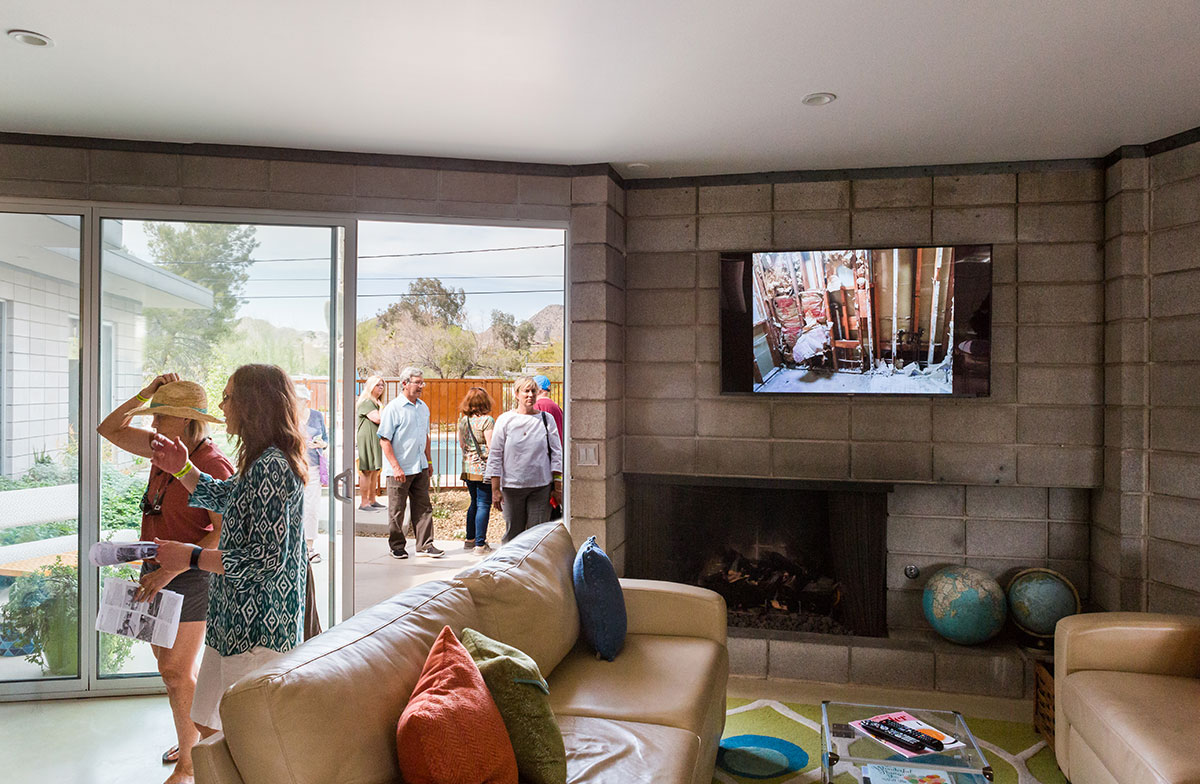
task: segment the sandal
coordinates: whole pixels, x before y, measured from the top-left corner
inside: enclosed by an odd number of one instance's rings
[[[174,745],[163,753],[161,759],[163,764],[174,764],[178,762],[179,758],[179,749],[178,745]]]

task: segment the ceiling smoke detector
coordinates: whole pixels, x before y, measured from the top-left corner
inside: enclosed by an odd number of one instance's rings
[[[802,100],[803,104],[809,106],[823,106],[833,102],[838,97],[830,92],[816,92],[804,96]]]
[[[7,35],[12,39],[20,43],[35,47],[48,47],[53,46],[52,38],[36,32],[25,30],[13,29],[7,31]]]

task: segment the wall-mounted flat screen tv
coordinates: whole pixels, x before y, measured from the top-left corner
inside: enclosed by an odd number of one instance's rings
[[[832,249],[729,253],[721,254],[721,345],[722,391],[726,393],[801,394],[854,394],[988,396],[990,385],[992,250],[990,245]]]

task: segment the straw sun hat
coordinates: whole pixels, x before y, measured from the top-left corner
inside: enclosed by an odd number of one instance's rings
[[[219,424],[224,422],[208,413],[206,393],[201,385],[190,381],[177,381],[164,384],[155,391],[148,405],[130,412],[130,416],[159,414],[192,419]]]

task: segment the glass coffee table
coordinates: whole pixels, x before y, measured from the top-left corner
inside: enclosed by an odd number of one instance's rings
[[[822,724],[821,731],[823,783],[828,784],[836,779],[874,784],[984,784],[993,780],[993,772],[961,714],[956,711],[925,710],[824,701],[822,705]],[[887,746],[859,726],[859,722],[886,714],[897,716],[904,714],[930,728],[934,738],[939,738],[944,748],[939,751],[928,748],[916,751]]]

